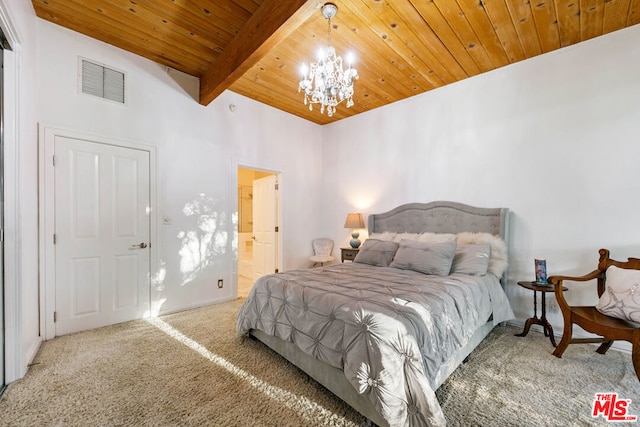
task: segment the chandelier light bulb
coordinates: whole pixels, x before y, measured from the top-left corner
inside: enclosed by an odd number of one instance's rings
[[[353,52],[347,52],[346,56],[345,56],[347,63],[350,69],[354,61],[354,56]]]
[[[346,99],[346,107],[348,108],[354,105],[352,97],[354,93],[354,84],[358,77],[357,71],[352,67],[353,57],[352,52],[347,55],[348,70],[344,70],[342,57],[336,55],[336,51],[331,45],[331,20],[337,13],[337,7],[331,3],[326,3],[322,8],[322,13],[328,22],[328,30],[327,45],[325,49],[321,49],[318,55],[318,61],[311,63],[308,70],[304,64],[302,69],[303,79],[299,83],[298,92],[304,92],[304,104],[309,106],[311,112],[313,104],[320,104],[321,115],[326,110],[329,117],[335,113],[337,105]]]

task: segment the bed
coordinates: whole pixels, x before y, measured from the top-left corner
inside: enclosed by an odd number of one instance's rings
[[[508,210],[504,208],[480,208],[454,202],[407,203],[385,213],[368,215],[369,237],[363,244],[354,262],[273,274],[259,278],[239,312],[237,323],[237,334],[253,336],[287,359],[377,425],[382,426],[445,425],[445,418],[434,394],[436,390],[495,326],[514,317],[502,287],[507,255]]]

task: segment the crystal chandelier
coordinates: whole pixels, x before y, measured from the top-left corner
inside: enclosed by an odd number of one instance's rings
[[[341,57],[336,55],[335,49],[331,45],[331,20],[337,13],[337,5],[330,3],[325,3],[322,8],[322,14],[328,21],[328,40],[326,49],[322,50],[318,62],[312,62],[308,70],[304,63],[302,69],[303,79],[299,82],[298,92],[304,91],[304,104],[309,106],[309,110],[313,111],[313,104],[321,104],[320,112],[324,113],[325,107],[330,118],[336,110],[336,106],[346,99],[346,107],[348,108],[354,105],[352,98],[354,91],[354,83],[358,78],[357,70],[351,67],[350,60],[347,71],[343,70],[343,62]]]

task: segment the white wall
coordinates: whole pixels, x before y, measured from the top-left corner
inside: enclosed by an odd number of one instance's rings
[[[162,303],[161,312],[173,311],[232,298],[236,267],[237,165],[242,165],[272,170],[281,173],[281,198],[283,206],[284,269],[293,268],[304,264],[310,252],[310,240],[315,236],[314,229],[321,219],[318,200],[307,201],[307,195],[319,192],[321,184],[321,141],[318,126],[227,91],[207,107],[200,106],[162,66],[137,56],[39,19],[38,24],[39,73],[40,95],[40,122],[48,126],[70,129],[120,140],[156,146],[159,154],[159,215],[171,217],[172,225],[160,225],[162,234],[160,248],[162,263],[157,270],[163,278],[155,287],[155,298]],[[125,106],[78,93],[78,56],[102,63],[127,73],[128,101]],[[197,223],[204,214],[216,219],[215,243],[199,253],[206,232]],[[219,277],[228,285],[221,289],[216,286]],[[235,112],[230,111],[229,104],[237,106]]]
[[[325,204],[332,207],[325,216],[335,227],[333,237],[344,246],[349,241],[348,230],[341,229],[346,213],[354,209],[367,213],[383,212],[402,203],[418,201],[451,200],[484,207],[508,207],[511,211],[511,262],[507,290],[520,323],[532,315],[532,293],[517,287],[516,281],[534,279],[534,258],[546,258],[549,274],[590,272],[596,267],[599,248],[609,248],[615,260],[640,255],[638,216],[640,209],[640,180],[638,130],[640,119],[640,26],[636,26],[481,75],[345,120],[323,127],[324,154]],[[561,333],[563,322],[556,305],[549,316],[556,332]],[[566,296],[572,301],[590,301],[581,290],[571,290]]]

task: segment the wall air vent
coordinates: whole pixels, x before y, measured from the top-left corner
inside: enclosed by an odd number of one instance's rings
[[[100,64],[80,58],[80,67],[81,71],[80,80],[81,92],[124,104],[125,102],[125,73],[112,69]]]

